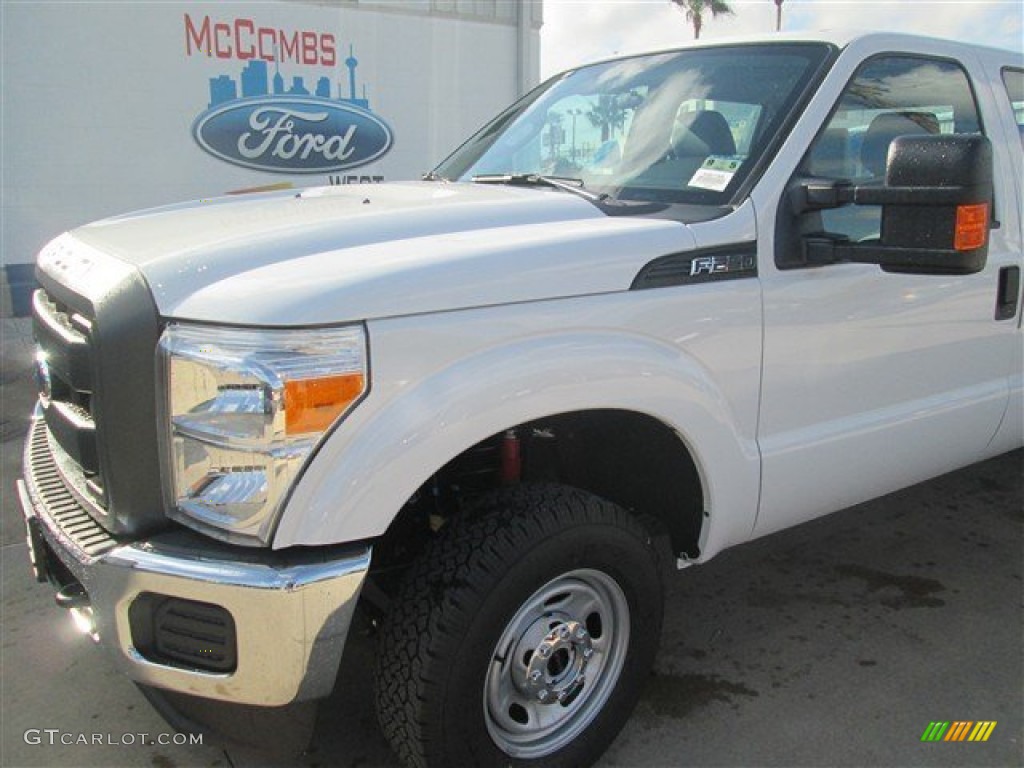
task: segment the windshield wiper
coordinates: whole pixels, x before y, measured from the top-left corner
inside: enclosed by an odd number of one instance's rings
[[[441,181],[446,182],[450,180],[445,177],[440,175],[434,171],[429,172],[421,175],[421,180],[426,181]]]
[[[594,193],[582,188],[583,180],[575,178],[550,176],[537,174],[486,174],[471,177],[471,181],[475,183],[487,183],[532,186],[548,186],[573,193],[595,204],[599,204],[609,199],[610,195],[603,193]]]

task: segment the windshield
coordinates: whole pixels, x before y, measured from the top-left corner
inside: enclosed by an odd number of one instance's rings
[[[634,57],[581,68],[548,82],[492,121],[436,169],[435,175],[452,180],[470,181],[477,177],[538,175],[578,180],[587,190],[621,200],[719,205],[727,202],[761,157],[830,48],[817,44],[778,44],[720,47]]]

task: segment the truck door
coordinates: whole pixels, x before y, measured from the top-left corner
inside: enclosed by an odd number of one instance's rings
[[[880,207],[854,206],[796,214],[784,193],[772,209],[762,210],[758,228],[773,230],[774,261],[763,268],[764,322],[763,385],[758,437],[763,463],[761,506],[754,534],[763,534],[888,492],[982,458],[1005,413],[1008,399],[1008,362],[1017,339],[1015,318],[997,318],[996,301],[1001,269],[1020,263],[1020,249],[998,220],[1005,207],[1017,204],[997,155],[995,201],[988,258],[984,271],[971,275],[921,275],[889,273],[874,265],[838,263],[812,267],[800,262],[800,240],[807,234],[868,242],[880,236]],[[965,67],[951,59],[889,53],[869,58],[856,68],[792,178],[811,176],[851,180],[856,184],[882,183],[889,144],[897,135],[984,132],[987,127]]]
[[[992,52],[986,56],[985,70],[993,84],[995,105],[994,111],[1001,117],[1007,136],[1001,166],[1009,170],[1008,176],[1012,179],[1016,194],[1016,205],[1009,204],[1004,207],[1005,236],[1012,244],[1010,250],[1016,250],[1016,276],[1020,284],[1013,286],[1015,266],[1011,258],[1001,270],[1001,294],[999,298],[1001,312],[1008,317],[1016,310],[1017,339],[1008,362],[1010,374],[1010,399],[1006,415],[993,442],[993,450],[1007,450],[1020,446],[1024,441],[1024,334],[1022,328],[1021,290],[1024,285],[1024,185],[1024,68],[1005,66],[1008,55],[1004,57]]]

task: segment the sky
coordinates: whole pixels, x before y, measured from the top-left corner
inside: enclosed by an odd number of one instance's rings
[[[1021,52],[1024,47],[1024,2],[1017,0],[784,0],[782,30],[792,32],[836,28],[873,29],[905,32],[974,42]],[[677,47],[693,40],[693,32],[683,13],[668,0],[544,0],[544,25],[541,30],[541,74],[543,79],[570,67],[620,54]],[[774,33],[776,8],[773,0],[728,0],[736,15],[714,19],[706,16],[700,39],[713,40],[739,35]]]

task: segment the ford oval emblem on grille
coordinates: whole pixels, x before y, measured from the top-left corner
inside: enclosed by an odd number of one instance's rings
[[[44,353],[39,349],[36,354],[35,376],[37,391],[42,395],[43,399],[48,401],[52,395],[52,383],[48,364]]]
[[[281,173],[321,173],[338,171],[368,164],[381,157],[391,148],[393,137],[391,130],[385,122],[368,110],[355,105],[317,97],[268,96],[239,99],[207,110],[196,119],[192,131],[196,142],[207,152],[227,162],[252,169]]]

